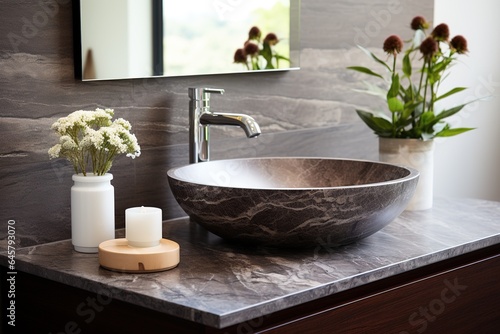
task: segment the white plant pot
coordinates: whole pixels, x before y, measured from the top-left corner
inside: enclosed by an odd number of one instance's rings
[[[89,173],[86,177],[81,174],[71,176],[75,184],[71,187],[71,223],[72,243],[76,251],[86,253],[97,253],[99,244],[102,242],[115,238],[115,212],[114,187],[110,184],[113,178],[112,174],[107,173],[101,176],[95,176]]]
[[[379,161],[384,162],[412,167],[418,170],[420,173],[418,184],[414,195],[406,209],[413,211],[430,209],[433,205],[433,183],[434,161],[434,144],[433,140],[425,141],[414,139],[384,138],[379,138]]]

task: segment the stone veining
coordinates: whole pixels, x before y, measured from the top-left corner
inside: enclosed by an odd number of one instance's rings
[[[181,247],[181,261],[178,267],[170,271],[140,275],[118,273],[99,268],[97,255],[80,254],[73,251],[70,240],[20,249],[16,253],[16,269],[53,280],[94,293],[104,293],[112,298],[210,326],[221,328],[268,314],[352,288],[479,249],[500,243],[500,203],[477,200],[458,200],[438,199],[432,210],[417,212],[404,212],[385,228],[369,237],[345,246],[335,247],[321,242],[315,249],[283,249],[228,243],[185,218],[164,222],[164,236],[179,243]],[[0,254],[0,265],[7,265],[6,252]],[[123,234],[123,230],[117,230],[117,238]]]
[[[168,172],[169,181],[174,195],[180,205],[193,220],[215,234],[229,240],[287,247],[317,246],[319,238],[327,236],[330,244],[337,245],[350,243],[370,235],[384,227],[403,211],[415,188],[418,178],[418,172],[407,168],[368,161],[312,158],[255,158],[208,162],[201,165],[192,165],[173,169]]]

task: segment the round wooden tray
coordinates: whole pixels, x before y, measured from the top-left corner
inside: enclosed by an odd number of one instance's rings
[[[99,263],[103,268],[114,271],[130,273],[146,273],[163,271],[171,269],[177,266],[180,260],[180,248],[177,243],[167,239],[161,239],[160,245],[151,247],[137,247],[129,246],[125,238],[110,240],[103,242],[99,245]]]

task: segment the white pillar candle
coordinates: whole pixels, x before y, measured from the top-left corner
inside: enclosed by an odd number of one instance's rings
[[[162,211],[160,208],[148,207],[137,207],[133,208],[129,208],[125,210],[125,227],[126,229],[125,234],[129,245],[135,247],[151,247],[159,245],[162,238]]]

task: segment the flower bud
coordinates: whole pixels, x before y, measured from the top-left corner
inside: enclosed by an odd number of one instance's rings
[[[255,40],[260,41],[261,36],[261,32],[259,28],[257,26],[253,26],[250,30],[248,40]]]
[[[460,35],[454,36],[450,43],[452,49],[454,49],[457,53],[462,54],[468,52],[467,44],[467,40],[462,36]]]
[[[431,34],[432,37],[437,41],[448,41],[450,34],[448,25],[444,23],[442,23],[435,27]]]
[[[244,50],[240,48],[241,49],[237,49],[234,55],[234,63],[246,63],[246,55]]]
[[[423,55],[425,59],[429,59],[437,53],[438,49],[438,44],[436,40],[433,37],[429,36],[422,42],[420,46],[420,50]]]
[[[244,51],[246,55],[255,56],[259,53],[259,47],[255,43],[248,41],[246,43],[245,42]]]
[[[411,22],[411,26],[412,30],[416,30],[415,31],[420,29],[423,30],[429,28],[429,23],[427,22],[426,21],[424,17],[420,16],[417,16],[413,18]]]
[[[383,48],[384,51],[389,54],[395,55],[401,52],[403,48],[403,42],[399,36],[395,35],[391,35],[384,41]]]
[[[264,43],[268,43],[270,45],[276,45],[279,41],[276,35],[277,34],[272,33],[268,33],[265,38],[264,41]]]

